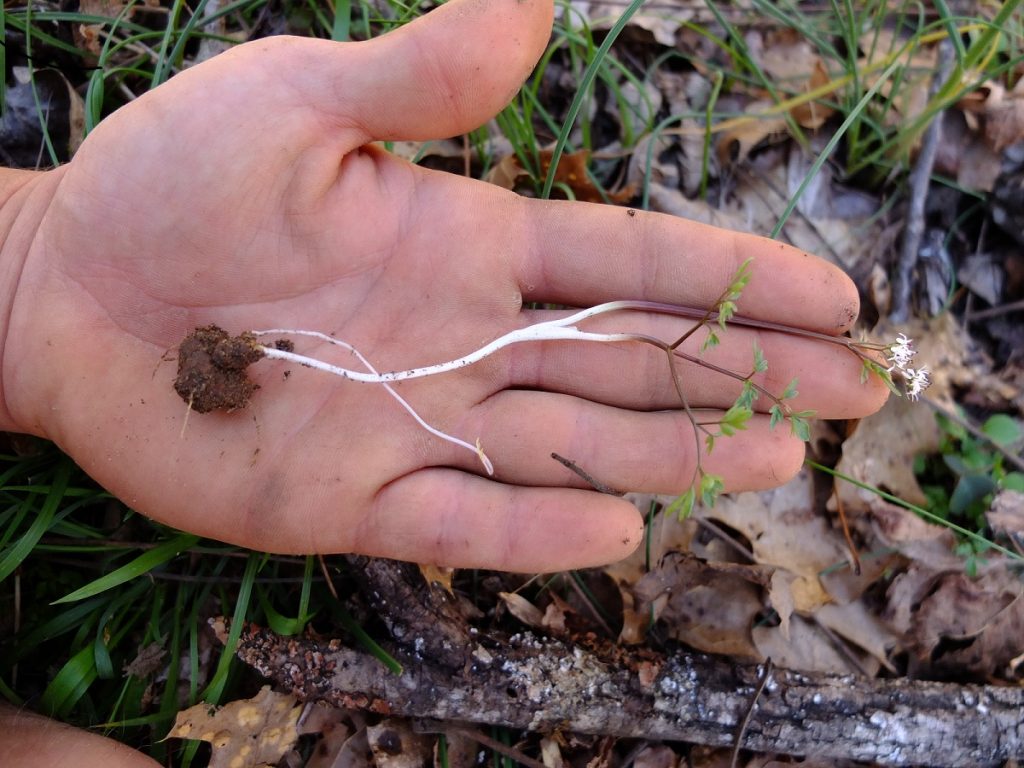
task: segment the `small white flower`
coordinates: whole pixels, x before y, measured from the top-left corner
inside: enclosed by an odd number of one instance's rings
[[[918,369],[906,369],[905,373],[907,389],[907,396],[911,401],[916,401],[921,393],[930,385],[930,372],[927,366],[923,366]]]
[[[887,369],[889,373],[896,369],[903,371],[911,372],[913,370],[906,367],[911,363],[916,352],[912,347],[912,340],[901,333],[897,336],[896,341],[891,344],[888,349],[887,360],[893,364]]]

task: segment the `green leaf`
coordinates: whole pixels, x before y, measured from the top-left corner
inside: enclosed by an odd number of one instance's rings
[[[772,431],[777,425],[783,421],[785,417],[781,408],[778,404],[774,404],[769,408],[770,420],[769,427]]]
[[[711,454],[714,448],[715,444],[716,435],[712,433],[708,433],[705,438],[705,444],[706,452],[709,456]]]
[[[750,381],[745,380],[741,392],[734,403],[734,407],[738,406],[743,408],[752,409],[753,404],[758,396],[758,392]]]
[[[717,334],[709,328],[708,335],[701,346],[700,351],[702,353],[719,345],[720,340]]]
[[[754,352],[754,372],[764,372],[768,370],[768,364],[763,352],[755,341],[753,346]]]
[[[112,572],[51,603],[58,604],[72,602],[90,597],[120,585],[145,574],[175,557],[182,551],[194,545],[199,540],[198,536],[187,534],[179,534],[173,538],[140,555],[128,563]]]
[[[869,371],[878,376],[892,393],[898,396],[903,396],[903,392],[897,387],[892,378],[891,373],[874,361],[864,360],[861,379],[863,384],[867,379],[867,375],[864,371]]]
[[[1005,414],[996,414],[987,419],[981,430],[994,442],[1000,445],[1010,445],[1021,439],[1021,429],[1019,423],[1011,417]]]
[[[982,499],[997,488],[995,481],[986,475],[967,475],[960,478],[950,498],[950,511],[954,514],[962,514],[974,503]]]
[[[717,322],[719,326],[723,331],[726,330],[726,323],[735,315],[736,309],[736,303],[730,300],[725,300],[719,305]]]
[[[734,276],[728,290],[728,298],[733,299],[738,299],[749,283],[751,276],[751,272],[750,267],[754,257],[750,257],[741,264]]]
[[[1003,479],[1001,483],[1002,488],[1019,492],[1024,492],[1024,473],[1018,472],[1009,472]]]
[[[747,429],[747,423],[754,414],[751,408],[737,403],[728,409],[721,419],[720,427],[723,435],[728,436],[732,436],[735,432]]]
[[[720,476],[709,474],[705,474],[701,477],[700,486],[700,491],[701,503],[705,506],[709,508],[713,507],[717,498],[722,492],[724,488],[724,483]]]
[[[695,490],[691,488],[673,501],[666,510],[667,515],[676,515],[679,521],[683,521],[691,516],[696,500]]]
[[[780,400],[794,399],[798,394],[797,386],[798,384],[798,378],[794,377],[780,396]]]
[[[807,443],[810,439],[810,434],[809,425],[805,418],[795,414],[790,417],[790,421],[792,434],[802,441]]]

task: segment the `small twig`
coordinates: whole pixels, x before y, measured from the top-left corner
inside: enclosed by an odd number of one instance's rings
[[[738,553],[751,562],[755,562],[756,560],[754,553],[731,536],[711,520],[703,517],[696,517],[698,525],[704,528]]]
[[[912,275],[917,262],[921,241],[925,227],[925,206],[941,136],[944,111],[940,111],[933,119],[925,133],[915,166],[910,177],[911,192],[904,237],[893,283],[893,306],[889,319],[894,323],[904,323],[909,316],[909,310]],[[952,45],[947,40],[940,43],[938,67],[932,81],[929,96],[934,97],[940,88],[949,78],[954,61]]]
[[[833,496],[836,502],[836,506],[838,517],[840,521],[845,542],[849,553],[851,569],[855,576],[860,576],[862,571],[862,567],[858,551],[853,541],[841,495],[839,492],[838,479],[833,477]]]
[[[1024,311],[1024,299],[977,311],[971,313],[969,317],[969,322],[971,322],[1018,311]]]
[[[602,483],[580,467],[577,463],[558,454],[552,451],[551,457],[576,474],[596,490],[609,495],[624,497],[625,493]]]
[[[773,667],[772,659],[769,657],[765,661],[758,686],[751,700],[749,707],[737,733],[730,763],[730,768],[736,768],[743,739],[748,728],[758,701],[763,693],[772,673]]]
[[[339,596],[336,588],[330,575],[329,570],[324,557],[322,554],[318,554],[317,557],[328,588],[335,601],[339,601]]]

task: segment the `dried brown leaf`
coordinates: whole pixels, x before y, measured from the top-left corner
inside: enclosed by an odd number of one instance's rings
[[[508,154],[494,165],[485,177],[485,181],[505,189],[514,190],[520,179],[527,175],[515,154]]]
[[[409,719],[389,718],[376,725],[368,726],[366,730],[368,742],[377,768],[426,768],[433,763],[433,739],[427,735],[414,732],[411,727]]]
[[[743,578],[733,575],[722,575],[706,585],[683,589],[669,595],[660,617],[670,636],[702,651],[754,660],[762,658],[753,644],[750,632],[755,619],[763,609],[761,589]]]
[[[316,743],[305,768],[333,768],[339,756],[354,733],[354,727],[351,721],[351,713],[346,710],[330,706],[324,703],[317,703],[306,710],[297,725],[298,735],[319,734],[319,738]]]
[[[702,515],[721,521],[744,535],[749,542],[757,563],[784,569],[794,575],[790,588],[794,610],[801,612],[813,611],[834,599],[825,590],[819,578],[821,572],[847,559],[846,549],[841,535],[832,529],[827,520],[814,508],[811,475],[805,468],[794,480],[776,490],[759,493],[745,493],[720,500],[713,510],[701,511]]]
[[[999,535],[1015,538],[1020,542],[1024,542],[1024,493],[1006,489],[998,492],[993,500],[991,507],[986,514],[986,519],[993,532]]]
[[[500,592],[499,597],[512,615],[528,627],[539,628],[543,627],[544,614],[538,607],[522,596],[516,593]]]
[[[730,129],[719,134],[716,140],[716,152],[719,163],[723,166],[744,162],[754,148],[769,138],[781,139],[786,134],[786,121],[784,117],[776,115],[765,116],[761,114],[772,106],[771,102],[751,102],[746,109],[750,119],[743,120]]]
[[[984,137],[988,145],[994,152],[999,153],[1011,145],[1024,139],[1024,79],[1020,79],[1012,91],[1007,92],[997,84],[990,84],[989,92],[984,104],[985,126]]]
[[[614,203],[624,203],[632,199],[635,193],[634,186],[628,185],[620,191],[607,191],[604,195],[591,179],[588,173],[588,165],[590,153],[585,151],[563,154],[560,159],[555,173],[554,182],[556,191],[559,186],[570,189],[574,199],[581,201],[598,203],[608,201]],[[514,189],[527,175],[516,156],[510,154],[499,161],[485,177],[488,182],[507,189]],[[541,178],[545,177],[549,170],[553,154],[553,150],[542,150],[539,154]]]
[[[251,768],[275,764],[292,748],[298,737],[296,724],[302,708],[291,695],[274,693],[265,685],[253,699],[234,701],[222,707],[211,709],[207,704],[200,704],[178,713],[169,737],[201,740],[210,743],[212,748],[210,764],[211,768]]]
[[[159,642],[154,642],[140,649],[135,658],[124,666],[123,670],[126,676],[132,676],[142,679],[161,669],[167,652]]]
[[[905,642],[912,654],[912,672],[928,671],[933,674],[952,675],[994,676],[1003,672],[1024,649],[1024,583],[1001,564],[974,580],[963,572],[930,573],[925,569],[910,570],[907,584],[895,581],[889,592],[887,614],[905,627]]]
[[[541,758],[545,768],[564,768],[565,764],[561,752],[560,746],[556,738],[549,737],[543,737],[540,742],[541,752]]]
[[[874,659],[874,667],[883,666],[894,672],[889,660],[891,650],[899,644],[899,638],[886,623],[876,615],[876,609],[868,607],[863,599],[843,605],[832,604],[823,607],[814,615],[817,622],[864,651]]]
[[[442,588],[450,595],[454,595],[452,588],[452,580],[456,569],[428,564],[417,564],[426,584],[438,586]]]
[[[759,654],[764,658],[770,657],[777,666],[794,669],[832,672],[842,674],[861,671],[860,668],[838,651],[829,635],[819,625],[794,614],[791,621],[788,639],[783,635],[780,627],[759,626],[754,628],[752,634]]]
[[[638,606],[633,589],[647,572],[648,547],[640,547],[627,558],[604,568],[606,574],[617,586],[623,602],[623,624],[619,639],[620,643],[627,645],[643,642],[652,615],[646,606]],[[650,558],[652,563],[658,563],[668,552],[684,552],[690,550],[692,541],[697,531],[697,523],[693,518],[682,521],[673,516],[661,514],[655,517],[648,531]],[[672,502],[672,497],[662,498],[648,494],[628,494],[627,497],[645,516],[653,503],[661,502],[666,506]]]
[[[674,750],[667,746],[659,744],[651,744],[644,747],[637,755],[634,761],[635,768],[677,768],[680,762],[680,757]]]

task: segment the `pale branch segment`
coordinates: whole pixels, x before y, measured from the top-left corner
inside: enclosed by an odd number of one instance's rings
[[[458,672],[395,648],[394,653],[406,671],[399,677],[388,672],[376,659],[331,641],[283,638],[265,629],[246,627],[236,653],[247,664],[304,700],[322,700],[338,706],[357,706],[401,716],[498,725],[543,732],[564,731],[731,747],[759,683],[760,667],[737,664],[706,655],[680,652],[664,658],[623,649],[605,659],[585,649],[523,633],[502,642],[471,631],[467,666]],[[889,765],[983,766],[1024,758],[1024,689],[900,680],[875,680],[773,669],[743,737],[742,748],[762,752],[864,760]]]

